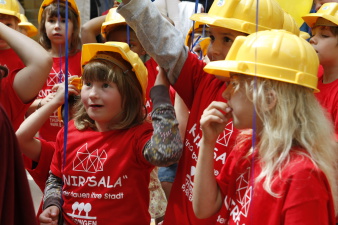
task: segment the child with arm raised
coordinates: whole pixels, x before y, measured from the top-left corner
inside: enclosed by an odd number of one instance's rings
[[[140,224],[149,225],[150,221],[149,209],[149,186],[150,173],[155,166],[165,166],[177,162],[181,155],[182,142],[181,142],[173,107],[170,102],[167,86],[158,85],[153,88],[151,94],[154,104],[152,116],[152,125],[145,120],[144,101],[147,82],[147,72],[142,62],[135,53],[131,52],[126,43],[112,42],[107,42],[103,44],[88,44],[83,46],[82,54],[83,74],[83,87],[81,91],[81,100],[78,105],[79,109],[73,121],[69,121],[68,142],[67,150],[63,150],[63,130],[59,133],[56,145],[56,150],[51,167],[51,173],[46,185],[44,203],[45,210],[40,217],[41,222],[48,223],[59,216],[51,213],[58,212],[61,207],[65,221],[72,224],[80,221],[95,222],[102,224],[111,224],[113,219],[115,224]],[[114,210],[107,213],[99,210],[106,207]],[[63,206],[61,204],[61,187],[62,191]],[[75,193],[78,197],[74,198],[71,193]],[[135,211],[135,205],[140,206]],[[95,157],[95,161],[91,161],[92,157]]]

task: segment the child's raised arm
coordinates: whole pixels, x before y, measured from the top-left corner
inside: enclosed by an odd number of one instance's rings
[[[218,102],[214,101],[205,109],[201,118],[200,122],[203,133],[200,143],[200,147],[194,180],[193,195],[193,207],[195,215],[199,218],[208,218],[218,212],[221,207],[223,199],[215,178],[214,171],[214,150],[217,138],[224,129],[230,117],[229,113],[231,109],[223,102]]]
[[[101,27],[103,22],[105,21],[106,15],[104,15],[92,19],[85,23],[81,28],[81,40],[82,44],[91,43],[97,43],[97,41],[96,36],[100,35],[101,31]]]
[[[32,101],[37,95],[43,86],[47,79],[52,66],[52,58],[45,49],[32,39],[9,27],[2,23],[0,23],[0,38],[6,41],[9,45],[19,56],[23,62],[26,66],[18,72],[15,77],[13,86],[15,91],[22,101],[24,103],[28,103]]]
[[[182,150],[183,146],[180,134],[178,127],[178,123],[176,119],[175,112],[174,108],[170,100],[169,91],[169,82],[166,77],[163,69],[159,69],[159,73],[155,81],[155,86],[151,90],[150,94],[153,104],[153,110],[151,115],[153,127],[154,131],[151,139],[146,145],[144,149],[144,155],[146,159],[154,165],[159,166],[167,166],[177,162],[180,158],[182,154]]]
[[[50,93],[51,100],[42,107],[37,110],[27,118],[25,119],[16,132],[16,134],[21,150],[27,157],[36,162],[38,162],[40,157],[41,149],[41,143],[39,139],[34,138],[36,133],[38,132],[41,127],[54,111],[60,106],[64,103],[64,96],[65,90],[64,83],[61,83],[54,86],[53,89],[57,91]],[[70,84],[68,90],[69,94],[78,95],[80,91],[74,86]],[[72,78],[69,79],[72,80]]]
[[[146,0],[123,0],[121,5],[119,6],[118,11],[125,19],[127,23],[135,32],[139,40],[147,53],[154,58],[157,63],[161,67],[167,72],[167,76],[171,84],[175,84],[175,83],[188,56],[188,48],[185,47],[182,33],[178,30],[165,18],[161,14],[153,2]]]

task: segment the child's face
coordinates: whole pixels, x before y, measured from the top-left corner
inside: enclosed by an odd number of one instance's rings
[[[242,35],[247,36],[247,35],[241,32],[235,31],[230,29],[219,27],[211,26],[209,29],[211,41],[209,46],[208,49],[207,55],[210,61],[223,60],[224,60],[228,52],[234,41],[237,36]]]
[[[317,53],[321,65],[333,65],[333,63],[337,63],[338,61],[338,42],[337,38],[331,31],[329,27],[323,26],[316,26],[312,31],[313,36],[310,40],[311,45],[313,46]]]
[[[94,120],[99,132],[107,131],[110,124],[114,123],[119,122],[120,114],[122,111],[122,98],[120,93],[116,84],[112,82],[102,82],[98,81],[88,82],[84,80],[83,85],[81,92],[81,99],[88,114],[90,118]]]
[[[129,36],[129,40],[130,50],[131,50],[136,53],[140,56],[145,55],[146,52],[145,51],[138,39],[135,33],[130,28]],[[107,37],[107,41],[114,41],[128,43],[127,36],[127,28],[125,29],[119,29],[115,31],[111,32],[108,33]]]
[[[60,17],[60,20],[58,20],[58,17],[51,17],[48,15],[46,19],[45,25],[47,37],[50,39],[52,46],[55,45],[64,45],[66,41],[66,22],[65,18]],[[73,24],[71,20],[68,20],[68,37],[67,35],[68,40],[70,40],[72,35],[73,28]]]
[[[315,6],[315,10],[318,11],[321,6],[326,3],[331,2],[338,2],[338,0],[315,0],[314,2]]]
[[[18,28],[18,19],[17,21],[16,17],[4,14],[0,14],[0,22],[4,24],[13,29],[17,30]],[[0,39],[0,50],[9,49],[10,47],[4,40]]]
[[[253,122],[254,111],[254,107],[253,103],[249,100],[244,87],[244,82],[240,76],[236,75],[231,75],[229,84],[226,89],[222,94],[223,98],[227,100],[227,103],[232,110],[231,112],[234,125],[237,129],[248,129],[252,128]]]

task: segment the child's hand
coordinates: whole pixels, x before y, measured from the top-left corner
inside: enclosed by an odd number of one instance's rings
[[[60,211],[58,207],[56,206],[51,206],[47,208],[40,214],[39,218],[40,222],[40,225],[57,225],[58,223],[58,219]]]
[[[52,89],[53,93],[54,100],[58,102],[59,106],[60,105],[64,104],[64,99],[65,87],[64,83],[62,83],[54,85]],[[80,91],[81,90],[78,90],[76,86],[69,84],[68,87],[68,94],[71,95],[79,95]],[[69,82],[73,79],[77,77],[78,76],[73,76],[69,78]]]
[[[231,113],[232,109],[227,105],[227,103],[216,101],[214,101],[205,109],[202,116],[201,117],[200,122],[204,140],[209,142],[211,143],[216,142],[217,138],[222,131],[223,131],[228,121],[232,116]]]
[[[170,85],[170,84],[167,78],[166,73],[163,68],[157,67],[158,72],[155,82],[154,86],[155,85],[165,85],[167,87],[171,86]]]

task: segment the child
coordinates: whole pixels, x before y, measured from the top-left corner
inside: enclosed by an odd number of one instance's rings
[[[21,20],[19,24],[18,24],[20,32],[24,34],[29,37],[33,37],[37,35],[38,33],[38,31],[36,27],[31,23],[28,20],[24,14],[20,14],[20,20]]]
[[[24,118],[26,111],[42,87],[46,80],[52,64],[51,56],[37,43],[33,40],[17,31],[19,19],[13,15],[18,15],[16,11],[11,11],[10,12],[12,1],[7,1],[4,3],[0,3],[0,65],[7,67],[8,71],[8,76],[3,79],[1,83],[1,87],[0,102],[3,106],[13,126],[14,130],[17,130]]]
[[[83,46],[82,54],[83,76],[83,86],[76,116],[69,124],[67,150],[63,153],[63,129],[58,135],[55,154],[52,162],[50,175],[45,190],[44,206],[45,210],[40,217],[40,222],[45,223],[57,221],[61,206],[61,187],[63,195],[62,199],[64,203],[62,207],[63,215],[66,222],[72,224],[76,223],[121,224],[140,224],[149,225],[150,219],[148,210],[149,204],[149,192],[148,187],[151,170],[156,166],[165,166],[175,162],[180,158],[182,145],[174,114],[174,110],[169,99],[168,86],[158,85],[153,88],[151,94],[154,104],[152,116],[153,130],[150,123],[145,121],[144,100],[147,82],[147,72],[142,62],[134,52],[130,51],[126,43],[114,42],[107,42],[103,44],[87,44]],[[100,213],[101,208],[108,208],[113,209],[108,213]],[[157,77],[157,83],[163,83],[163,75]]]
[[[153,59],[148,56],[139,41],[135,33],[132,29],[127,30],[128,28],[124,18],[116,12],[116,8],[112,8],[106,16],[95,18],[83,25],[82,30],[81,28],[82,35],[81,37],[83,41],[96,42],[96,37],[100,32],[104,40],[109,41],[116,41],[128,43],[132,51],[138,54],[146,66],[148,73],[148,83],[146,93],[146,109],[150,119],[150,114],[152,110],[152,102],[150,96],[150,91],[154,84],[158,73],[156,69],[157,64]],[[151,175],[152,179],[149,188],[152,191],[151,196],[155,196],[151,200],[150,208],[151,210],[151,215],[155,220],[156,224],[163,219],[167,203],[167,196],[169,195],[170,187],[174,179],[177,165],[175,164],[168,167],[155,168]],[[176,101],[174,99],[175,93],[171,86],[170,91],[172,102]],[[177,119],[181,116],[176,112]],[[157,184],[161,181],[161,185]],[[163,190],[160,188],[162,184]]]
[[[204,109],[214,100],[222,100],[221,94],[226,87],[226,83],[203,71],[205,63],[201,61],[192,53],[188,53],[188,49],[184,45],[184,41],[178,30],[174,29],[158,12],[154,6],[145,0],[123,0],[123,3],[119,6],[118,11],[136,33],[142,45],[150,56],[154,58],[160,67],[164,68],[167,73],[170,82],[189,108],[190,112],[185,135],[183,155],[178,165],[177,172],[168,203],[164,225],[180,224],[184,225],[215,224],[217,220],[223,220],[219,215],[201,221],[194,215],[192,207],[192,190],[194,183],[194,174],[199,148],[199,142],[202,135],[199,122]],[[249,34],[258,30],[271,29],[282,29],[284,25],[284,12],[275,1],[267,0],[259,1],[259,12],[265,12],[260,14],[258,25],[256,25],[256,13],[257,5],[255,0],[229,1],[214,1],[208,14],[196,14],[194,20],[203,24],[208,24],[211,41],[208,50],[208,57],[211,61],[224,59],[236,36]],[[233,127],[233,122],[229,121],[226,128],[220,135],[214,150],[215,169],[213,174],[218,175],[224,163],[234,144],[237,132]]]
[[[229,85],[222,95],[228,102],[213,101],[206,109],[201,118],[203,136],[200,143],[200,153],[197,164],[193,194],[194,211],[197,217],[204,218],[211,216],[221,209],[225,209],[223,224],[258,224],[262,225],[285,224],[330,225],[334,224],[334,211],[333,196],[337,199],[337,188],[335,180],[337,161],[336,153],[337,145],[334,140],[333,128],[313,94],[317,89],[317,79],[318,61],[316,53],[308,42],[290,33],[280,30],[264,31],[244,37],[237,37],[225,60],[210,63],[204,68],[208,72],[231,79]],[[217,178],[213,175],[213,150],[218,136],[231,117],[235,127],[242,130],[242,134],[238,136],[238,141]],[[250,133],[244,129],[253,129]]]
[[[68,29],[66,32],[66,10],[65,1],[54,1],[46,0],[42,2],[39,12],[38,20],[39,24],[39,42],[50,54],[53,58],[53,66],[48,79],[39,93],[38,97],[31,106],[27,114],[28,116],[37,109],[43,106],[51,98],[47,96],[51,93],[52,88],[55,84],[64,82],[65,78],[65,69],[66,63],[68,63],[68,76],[81,76],[81,68],[80,64],[81,52],[79,49],[80,40],[79,36],[80,28],[80,21],[79,12],[76,4],[74,0],[68,0]],[[57,117],[57,112],[54,112],[42,127],[39,132],[39,137],[40,137],[48,141],[55,141],[57,133],[61,128],[62,124]],[[66,51],[69,51],[69,56],[67,62],[65,57]],[[66,37],[69,43],[69,48],[66,50]]]
[[[17,0],[11,0],[7,1],[1,1],[0,4],[0,22],[15,30],[19,30],[18,24],[20,21],[20,9]],[[25,67],[25,64],[23,63],[18,55],[5,40],[0,40],[0,65],[4,65],[8,68],[10,73],[15,69],[21,69]]]
[[[311,27],[313,36],[310,40],[310,42],[318,54],[319,60],[324,70],[324,74],[319,77],[318,85],[319,93],[315,94],[321,104],[327,111],[335,127],[336,137],[338,143],[338,39],[337,41],[338,33],[338,3],[326,3],[315,13],[309,14],[303,17],[304,21]]]

